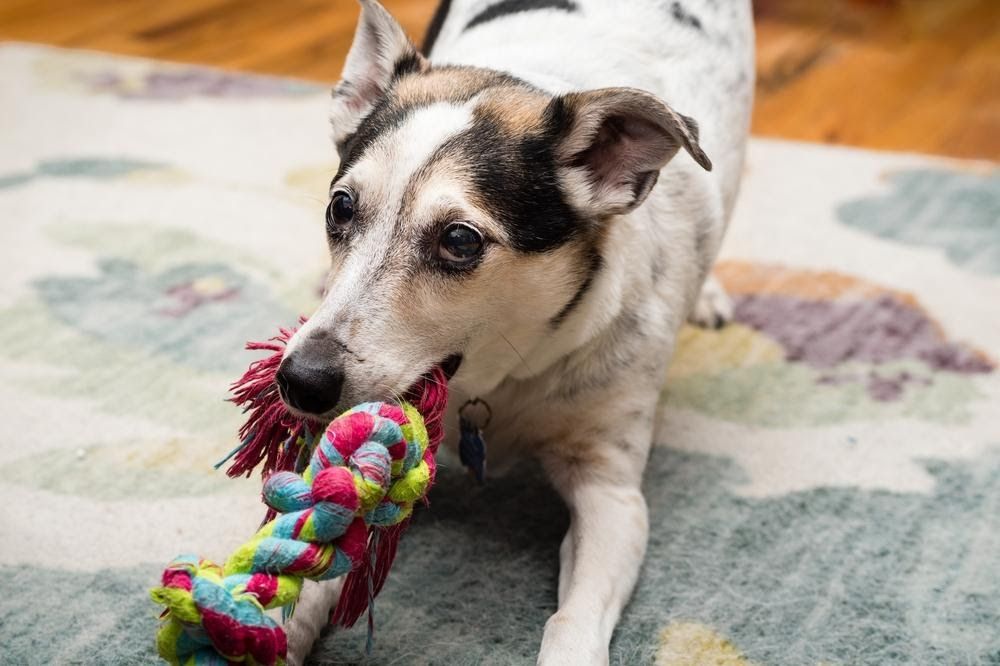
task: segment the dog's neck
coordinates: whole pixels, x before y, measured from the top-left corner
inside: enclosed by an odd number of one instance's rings
[[[486,332],[481,343],[472,347],[453,382],[460,392],[470,396],[485,396],[507,380],[522,381],[539,377],[561,362],[565,362],[576,353],[583,353],[608,332],[628,304],[636,300],[642,287],[635,268],[646,263],[635,261],[635,254],[647,251],[642,245],[642,235],[632,232],[645,223],[649,213],[641,207],[632,213],[607,220],[607,250],[603,254],[601,263],[586,290],[566,317],[557,323],[550,322],[544,329],[527,333],[526,341],[512,340],[493,331]],[[508,359],[504,364],[497,359]]]

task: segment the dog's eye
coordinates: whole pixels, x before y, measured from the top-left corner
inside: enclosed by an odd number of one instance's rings
[[[354,200],[350,193],[345,191],[337,191],[333,196],[327,208],[326,215],[327,224],[330,229],[340,228],[349,225],[353,220],[355,213]]]
[[[443,230],[439,243],[439,254],[442,259],[455,264],[467,264],[477,258],[482,252],[484,245],[483,237],[478,230],[465,223],[451,223]]]

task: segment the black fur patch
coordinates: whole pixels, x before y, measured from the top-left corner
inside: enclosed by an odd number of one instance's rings
[[[403,56],[398,60],[394,64],[392,79],[394,81],[405,75],[419,72],[421,68],[421,56],[414,51]]]
[[[347,136],[341,144],[337,146],[341,161],[334,182],[340,179],[363,155],[380,136],[392,130],[401,126],[409,114],[411,109],[397,107],[392,104],[390,97],[381,97],[368,115],[364,117],[353,134]]]
[[[362,119],[354,133],[347,136],[337,148],[341,159],[340,167],[334,181],[338,179],[351,168],[380,136],[401,126],[407,118],[420,105],[402,106],[396,102],[391,89],[380,98],[370,113]],[[500,72],[491,72],[489,76],[482,77],[482,85],[477,88],[471,88],[458,95],[450,95],[446,101],[464,103],[486,88],[506,84],[527,85],[511,75]],[[421,64],[418,56],[414,54],[397,61],[394,71],[393,83],[402,77],[419,72]],[[453,66],[434,67],[434,71],[460,69]],[[334,92],[335,96],[339,94],[342,87],[353,85],[344,81]]]
[[[535,253],[549,251],[575,238],[588,227],[565,200],[558,179],[553,147],[556,143],[556,128],[550,125],[544,131],[515,136],[510,135],[503,126],[487,115],[476,116],[470,128],[446,142],[439,150],[444,154],[459,154],[468,168],[473,187],[472,195],[481,198],[480,204],[499,222],[504,225],[512,247],[518,251]]]
[[[576,307],[580,304],[592,285],[597,275],[603,266],[603,259],[599,252],[594,248],[592,248],[588,257],[589,261],[587,265],[586,273],[577,290],[573,296],[554,318],[550,319],[550,326],[554,329],[559,327]]]
[[[671,3],[670,8],[671,15],[677,22],[690,27],[701,32],[703,28],[701,20],[696,16],[688,12],[680,3],[675,1]]]
[[[429,57],[450,11],[451,0],[441,0],[438,5],[426,32],[421,51]]]
[[[471,19],[465,27],[465,31],[502,17],[522,12],[545,9],[556,9],[570,13],[578,12],[578,6],[570,0],[503,0],[487,7]]]
[[[554,149],[563,131],[572,120],[572,111],[557,97],[547,108],[540,128],[525,134],[513,134],[500,122],[487,114],[476,114],[470,127],[442,144],[428,162],[426,169],[438,158],[455,155],[467,167],[474,195],[480,197],[480,205],[504,226],[513,248],[523,252],[546,252],[576,238],[592,226],[574,211],[565,199],[558,179]],[[401,126],[417,106],[400,107],[390,92],[377,103],[375,107],[361,122],[357,130],[338,147],[342,161],[334,181],[339,180],[381,136]],[[531,86],[507,74],[496,72],[482,78],[480,86],[447,99],[453,102],[466,101],[484,89],[502,85]]]

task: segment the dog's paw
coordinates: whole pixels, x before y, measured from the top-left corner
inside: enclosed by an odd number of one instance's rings
[[[303,666],[314,645],[323,625],[312,618],[309,613],[310,599],[307,595],[303,595],[302,601],[306,603],[306,608],[296,607],[295,612],[287,621],[284,626],[287,641],[286,666]]]
[[[579,621],[564,612],[557,612],[548,619],[545,625],[542,642],[537,661],[537,666],[563,666],[568,664],[583,666],[606,666],[609,662],[609,653],[607,644],[597,639],[597,633],[589,623]]]
[[[317,640],[329,621],[330,611],[337,603],[343,581],[343,577],[337,579],[319,582],[306,581],[295,607],[295,612],[287,621],[284,626],[287,642],[287,650],[286,665],[291,666],[302,666],[307,660]]]
[[[722,327],[732,319],[733,313],[732,303],[722,286],[713,276],[709,276],[704,284],[694,307],[688,318],[690,323],[703,328],[717,329]]]
[[[290,640],[287,646],[286,658],[285,662],[286,666],[303,666],[311,650],[312,646],[312,642],[304,642],[296,636],[296,639]]]

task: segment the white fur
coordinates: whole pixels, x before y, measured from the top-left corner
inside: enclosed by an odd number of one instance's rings
[[[423,357],[406,353],[400,338],[413,338],[412,344],[419,344],[419,338],[403,327],[377,331],[371,320],[358,322],[367,332],[353,336],[345,330],[349,324],[358,321],[357,312],[373,299],[369,277],[393,246],[392,237],[398,211],[395,207],[368,206],[378,212],[377,217],[369,217],[365,223],[374,230],[364,236],[362,247],[336,266],[330,277],[338,287],[330,290],[320,306],[290,341],[286,354],[294,353],[315,329],[326,329],[340,339],[351,340],[351,349],[365,359],[365,372],[371,379],[370,385],[351,387],[356,394],[373,394],[380,384],[397,393],[404,392],[415,371],[418,375],[425,367]],[[372,147],[351,171],[345,183],[364,183],[364,196],[370,200],[397,202],[402,198],[409,181],[440,145],[467,125],[470,120],[469,106],[433,104],[414,112],[400,128],[388,134]],[[395,349],[395,354],[380,353],[381,349]],[[387,341],[380,333],[391,336]]]
[[[503,277],[505,296],[493,298],[487,285],[467,287],[485,303],[449,304],[448,317],[462,332],[466,360],[452,382],[454,409],[472,396],[486,399],[495,415],[488,431],[491,470],[502,466],[505,459],[523,454],[537,458],[570,508],[571,525],[561,547],[558,610],[546,624],[538,659],[540,664],[605,664],[614,627],[638,577],[647,539],[648,519],[640,485],[650,446],[658,397],[677,331],[694,306],[722,238],[737,192],[749,122],[753,82],[753,32],[748,0],[684,0],[683,8],[700,19],[701,30],[674,20],[666,1],[575,0],[581,12],[527,11],[462,31],[472,17],[490,3],[483,0],[455,0],[431,57],[431,62],[478,66],[508,71],[554,94],[626,85],[651,92],[700,125],[700,144],[716,167],[707,174],[683,150],[667,165],[645,203],[610,223],[603,246],[603,266],[583,300],[554,331],[545,326],[545,318],[513,308],[519,301],[541,312],[555,312],[573,291],[572,281],[559,271],[559,256],[525,258],[506,274],[502,259],[484,261],[484,267]],[[462,108],[421,110],[370,164],[359,164],[349,177],[379,183],[387,200],[430,150],[462,125]],[[351,344],[374,335],[372,343],[398,357],[377,381],[408,381],[406,372],[419,372],[435,354],[444,354],[448,334],[429,321],[418,324],[424,336],[392,337],[384,330],[412,325],[412,321],[364,325]],[[306,327],[343,326],[360,316],[345,310],[344,301],[355,296],[331,297]],[[292,621],[313,628],[329,603],[313,602],[314,585]],[[316,631],[291,631],[290,662],[297,663],[308,651]],[[581,202],[588,196],[585,178],[563,172],[564,187]],[[357,271],[336,284],[358,283],[367,263],[352,258],[339,271]],[[430,186],[420,194],[421,207],[446,195]],[[376,255],[386,250],[374,239],[368,251]],[[721,309],[725,305],[713,291],[707,298]],[[315,617],[300,618],[307,606]]]
[[[347,85],[339,85],[334,91],[334,101],[331,108],[331,124],[334,140],[338,141],[355,130],[360,119],[369,112],[390,80],[395,62],[410,42],[395,19],[378,2],[365,2],[360,20],[360,24],[345,63],[342,80],[351,82]]]

